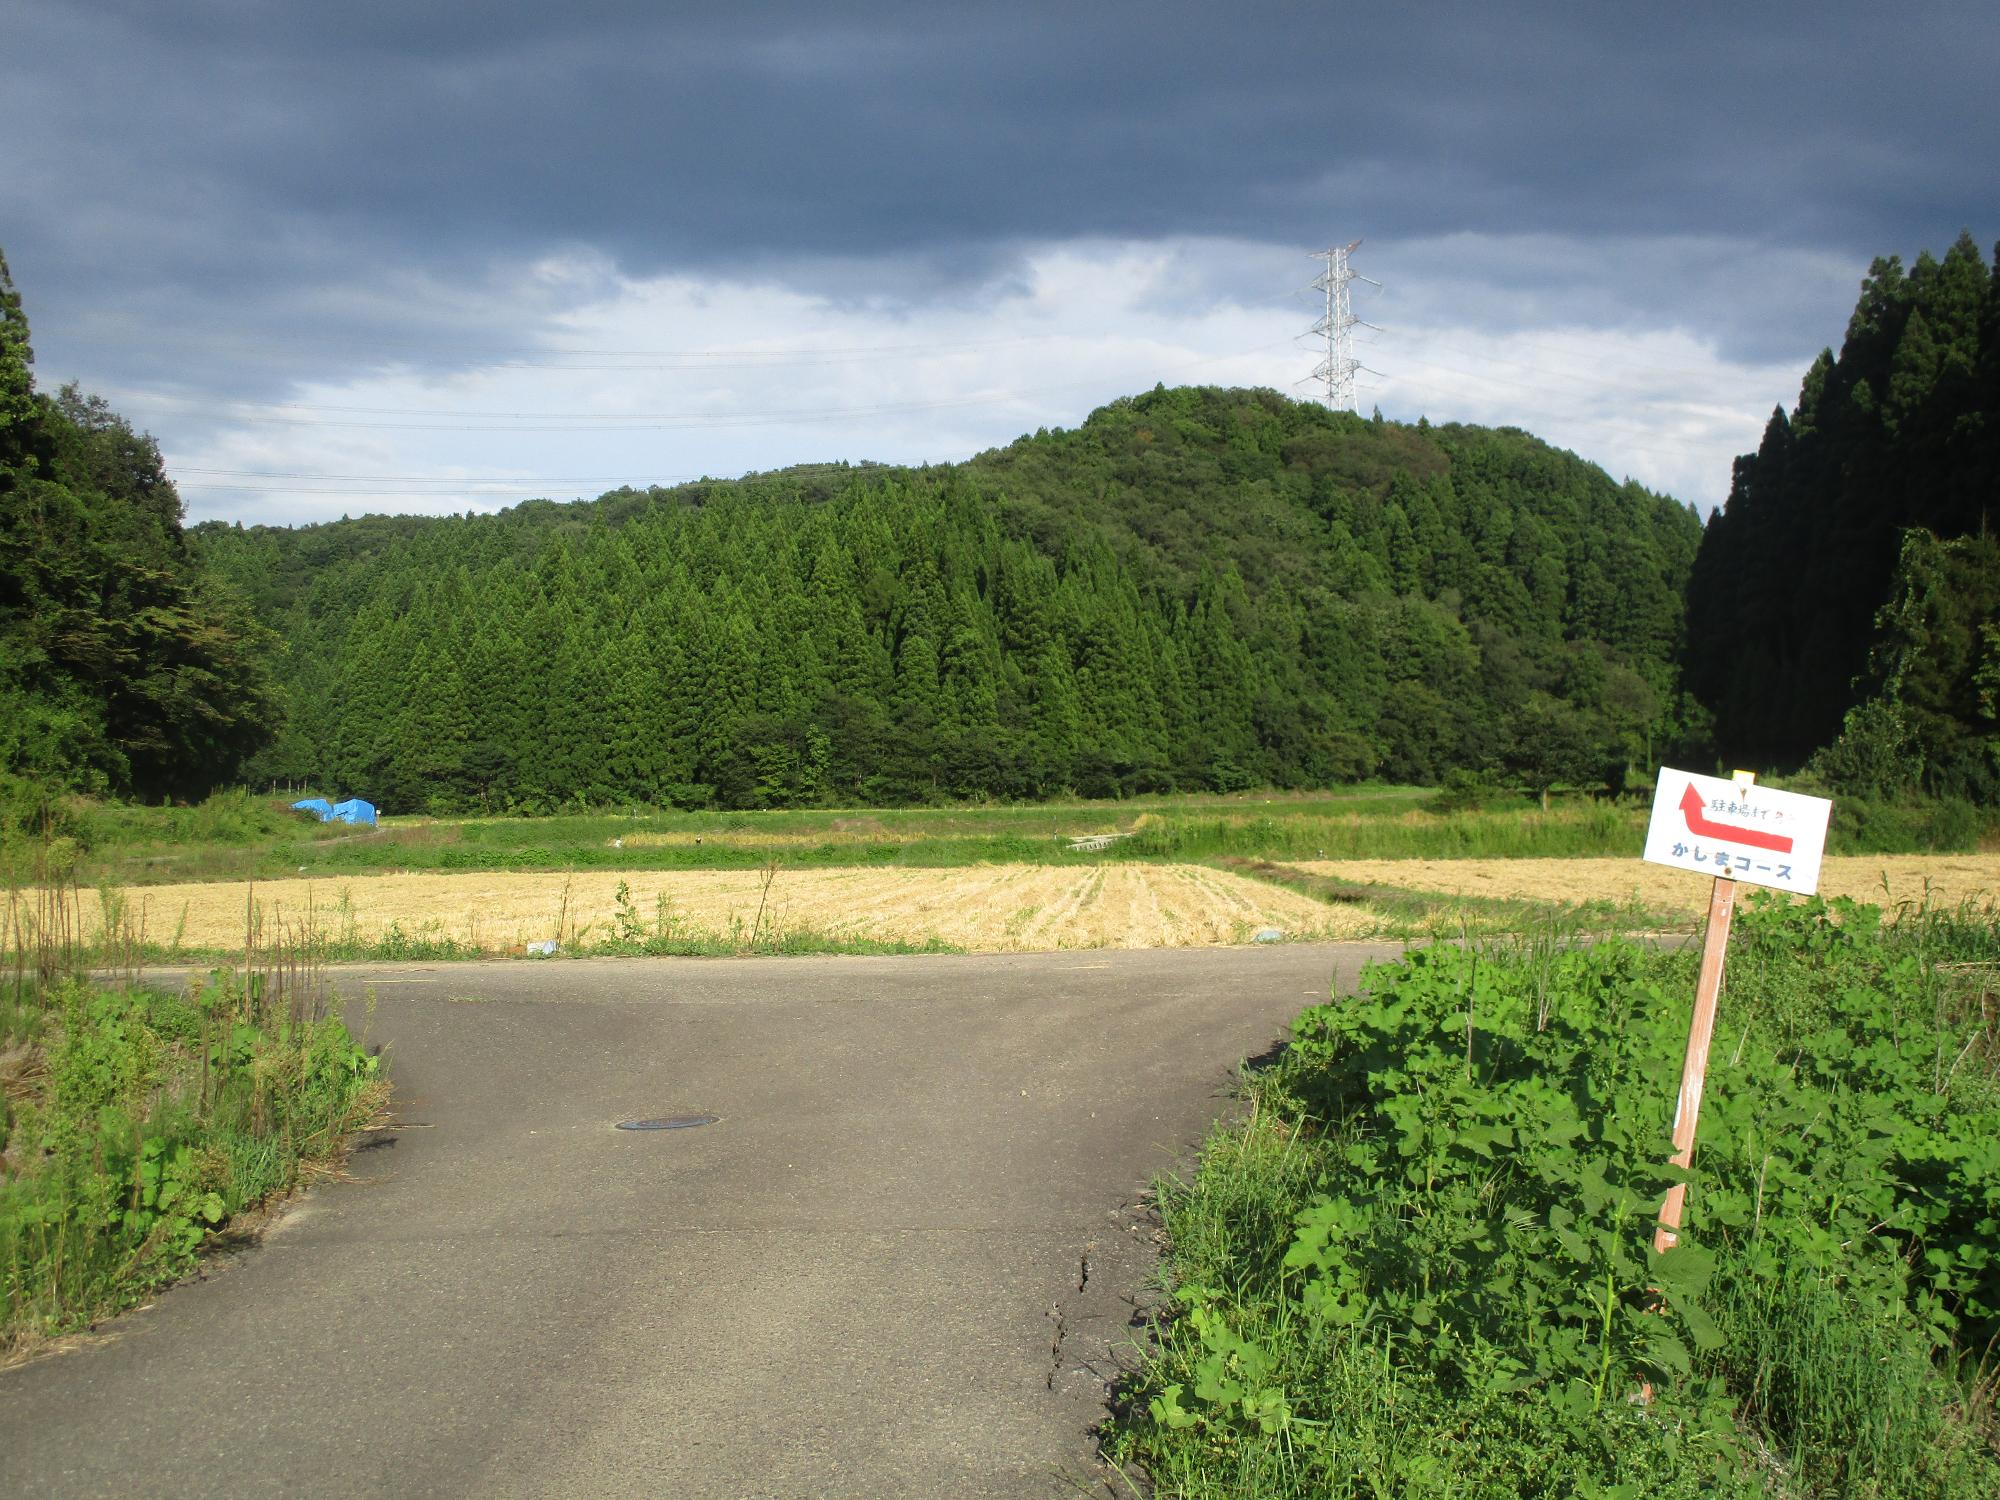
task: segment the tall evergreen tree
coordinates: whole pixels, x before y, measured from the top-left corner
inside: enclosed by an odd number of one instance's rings
[[[1773,412],[1757,452],[1738,459],[1728,504],[1709,522],[1692,568],[1688,591],[1687,685],[1714,711],[1717,746],[1726,760],[1784,770],[1840,734],[1844,720],[1870,690],[1866,680],[1876,614],[1888,602],[1903,529],[1916,526],[1945,539],[1980,532],[1994,519],[1992,431],[2000,422],[1992,371],[2000,368],[2000,254],[1989,274],[1974,242],[1963,234],[1941,260],[1922,254],[1907,275],[1896,256],[1876,260],[1865,280],[1838,356],[1825,351],[1806,374],[1795,410]]]

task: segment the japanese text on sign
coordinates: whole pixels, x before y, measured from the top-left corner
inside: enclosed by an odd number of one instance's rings
[[[1643,859],[1695,872],[1806,894],[1816,891],[1832,803],[1824,799],[1670,769],[1661,769]]]

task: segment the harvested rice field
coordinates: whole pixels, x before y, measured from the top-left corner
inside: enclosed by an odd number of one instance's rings
[[[1188,947],[1244,943],[1268,927],[1293,940],[1363,936],[1377,925],[1371,916],[1223,871],[1191,865],[1107,864],[1083,870],[1011,864],[945,869],[851,868],[776,872],[766,895],[761,871],[395,874],[332,880],[148,886],[113,897],[113,907],[149,946],[241,950],[253,901],[263,944],[277,941],[310,920],[316,932],[343,945],[379,943],[394,928],[407,938],[452,942],[485,953],[519,952],[526,943],[555,939],[569,949],[615,940],[622,929],[617,887],[629,885],[623,926],[636,923],[643,935],[747,942],[753,930],[770,939],[793,933],[919,945],[932,942],[973,951]],[[102,903],[84,893],[87,923]]]
[[[1470,896],[1566,903],[1634,903],[1652,912],[1699,917],[1705,912],[1712,882],[1698,875],[1645,863],[1635,858],[1550,858],[1524,859],[1297,861],[1296,868],[1344,881],[1449,896]],[[2000,854],[1828,857],[1822,866],[1820,894],[1828,898],[1844,896],[1882,906],[1891,914],[1901,904],[1931,903],[1955,908],[1960,902],[2000,903]]]

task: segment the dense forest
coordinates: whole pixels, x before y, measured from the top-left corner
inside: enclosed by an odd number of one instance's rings
[[[1431,781],[1453,767],[1493,767],[1531,786],[1613,778],[1682,726],[1674,685],[1685,580],[1700,534],[1691,512],[1516,432],[1374,422],[1254,391],[1164,389],[1104,407],[1075,432],[1041,432],[961,465],[921,469],[815,469],[460,518],[369,518],[295,530],[198,528],[200,551],[284,636],[285,724],[251,771],[263,780],[354,789],[390,808],[540,807],[632,799],[737,806],[1318,784],[1375,775]]]
[[[268,640],[240,602],[201,565],[183,531],[181,501],[164,472],[158,448],[105,405],[70,386],[51,397],[34,390],[28,323],[4,259],[0,256],[0,781],[29,774],[52,784],[154,797],[199,795],[228,779],[269,735],[279,709],[267,686]]]
[[[1526,787],[1618,784],[1666,759],[1808,771],[1842,794],[2000,801],[2000,546],[1990,533],[2000,377],[2000,278],[1963,237],[1942,260],[1875,262],[1841,350],[1814,363],[1793,413],[1778,412],[1706,530],[1692,511],[1516,431],[1365,419],[1259,391],[1159,388],[953,466],[827,465],[459,517],[374,516],[297,528],[189,527],[153,441],[75,387],[38,393],[22,305],[0,261],[0,773],[145,798],[192,796],[233,779],[367,795],[388,810],[538,809],[629,801],[741,807],[1325,784],[1371,776],[1429,783],[1463,770]]]
[[[1792,768],[1822,750],[1814,768],[1836,789],[1887,798],[1917,793],[2000,803],[2000,555],[1992,531],[2000,516],[2000,256],[1990,271],[1971,237],[1963,235],[1941,260],[1924,253],[1907,273],[1896,257],[1872,265],[1838,356],[1825,350],[1806,375],[1795,410],[1774,412],[1756,454],[1738,460],[1728,504],[1707,527],[1691,580],[1686,682],[1714,712],[1716,747],[1732,763]]]

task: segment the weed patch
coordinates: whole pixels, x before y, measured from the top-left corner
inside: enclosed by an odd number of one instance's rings
[[[337,1155],[347,1135],[377,1111],[385,1094],[376,1059],[356,1044],[340,1021],[255,974],[247,987],[228,969],[187,994],[144,988],[102,988],[69,978],[35,998],[41,1033],[5,1072],[6,1102],[0,1113],[0,1356],[99,1319],[183,1272],[206,1239],[242,1212],[296,1186],[306,1172]]]
[[[11,972],[0,984],[0,1361],[114,1312],[185,1271],[204,1244],[232,1221],[340,1155],[348,1136],[378,1111],[387,1095],[377,1059],[356,1042],[332,1010],[320,946],[308,941],[260,944],[253,901],[239,968],[219,969],[185,992],[80,977],[84,962],[109,956],[130,974],[144,947],[120,901],[102,901],[105,936],[87,942],[72,891],[51,877],[27,905],[14,892],[5,936]]]
[[[1680,1246],[1659,1256],[1649,1243],[1655,1210],[1669,1182],[1670,1112],[1693,987],[1693,957],[1619,941],[1438,945],[1364,972],[1361,995],[1306,1011],[1281,1061],[1252,1080],[1250,1120],[1215,1134],[1192,1180],[1163,1185],[1173,1304],[1108,1444],[1170,1495],[1749,1494],[1983,1497],[2000,1492],[1992,1375],[2000,1322],[2000,931],[1992,918],[1943,913],[1885,928],[1873,908],[1755,900],[1739,920]]]

